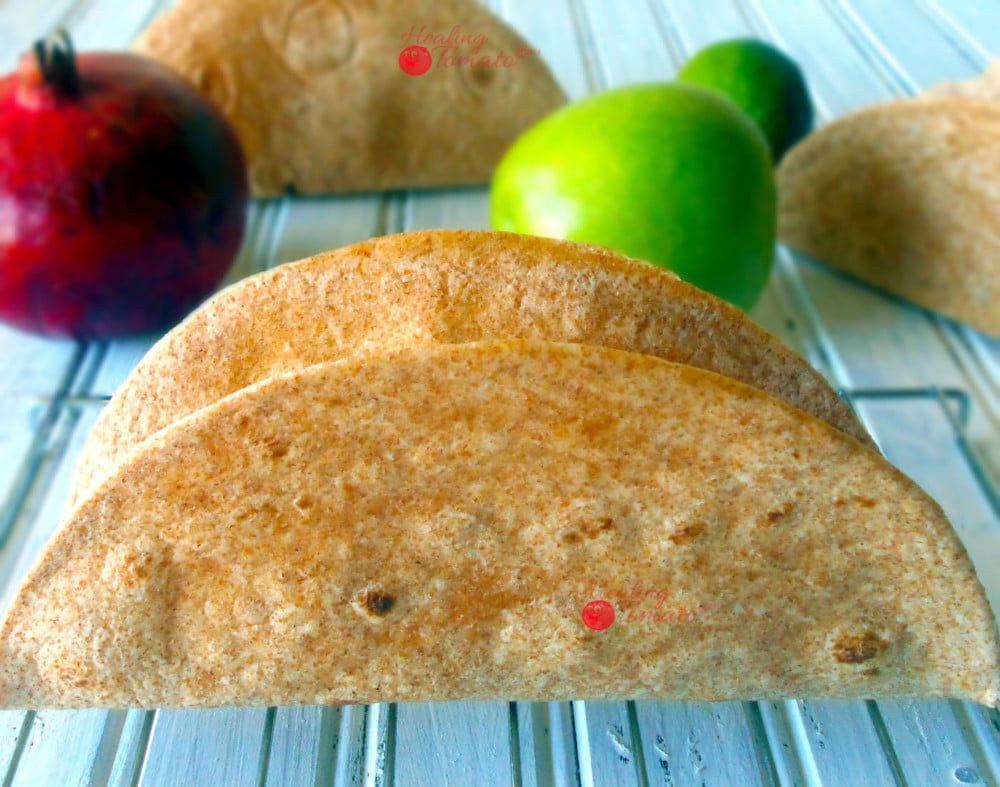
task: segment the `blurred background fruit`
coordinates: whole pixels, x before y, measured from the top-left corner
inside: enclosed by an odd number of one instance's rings
[[[114,51],[75,55],[68,37],[62,35],[37,44],[21,61],[19,71],[0,79],[0,319],[28,332],[80,338],[113,337],[169,328],[215,289],[236,258],[244,230],[247,196],[245,161],[238,141],[224,118],[192,86],[168,69],[144,57]]]
[[[708,46],[694,55],[678,73],[676,80],[710,89],[728,98],[745,111],[760,127],[769,141],[774,162],[778,162],[787,150],[810,132],[813,122],[813,109],[805,79],[797,64],[780,50],[762,41],[754,39],[733,39]]]

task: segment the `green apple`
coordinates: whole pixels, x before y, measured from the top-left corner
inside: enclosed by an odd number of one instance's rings
[[[524,133],[508,151],[495,172],[491,188],[491,223],[495,229],[596,243],[673,270],[685,280],[748,310],[756,301],[768,280],[774,252],[776,228],[776,192],[771,158],[765,137],[749,117],[731,102],[704,88],[663,83],[625,87],[594,95],[557,110]]]

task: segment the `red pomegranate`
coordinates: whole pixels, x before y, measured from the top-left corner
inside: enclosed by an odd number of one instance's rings
[[[247,196],[246,162],[236,137],[223,116],[184,79],[146,57],[114,52],[74,53],[69,38],[62,32],[25,54],[16,73],[0,78],[0,319],[33,333],[83,338],[119,336],[163,330],[175,323],[215,289],[235,259],[244,231]]]

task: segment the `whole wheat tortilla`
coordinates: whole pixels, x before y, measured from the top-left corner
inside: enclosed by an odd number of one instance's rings
[[[458,343],[483,339],[532,338],[593,344],[646,353],[713,370],[757,387],[810,412],[871,445],[871,439],[838,395],[808,363],[732,306],[684,282],[666,270],[590,245],[499,232],[432,230],[385,236],[316,256],[245,279],[216,296],[156,344],[122,384],[92,430],[77,473],[73,499],[78,499],[102,476],[110,472],[127,450],[162,427],[243,387],[273,375],[344,356],[429,343]]]
[[[985,101],[1000,102],[1000,58],[992,61],[983,73],[973,78],[943,82],[936,85],[915,97],[919,100],[958,96]]]
[[[486,183],[500,157],[519,134],[567,99],[536,50],[476,0],[182,0],[155,20],[132,49],[159,60],[190,79],[216,103],[233,124],[247,154],[252,191],[259,196],[276,195],[290,189],[302,194],[332,193]],[[429,72],[411,77],[400,67],[401,52],[409,46],[423,46],[434,60]],[[426,40],[426,36],[441,36],[440,43]],[[486,58],[491,66],[474,68]]]
[[[0,630],[0,705],[7,707],[161,707],[483,699],[660,698],[685,700],[860,697],[958,697],[995,705],[1000,676],[996,623],[962,545],[936,503],[879,455],[830,426],[749,386],[704,370],[604,348],[526,341],[413,348],[386,356],[323,363],[250,386],[168,427],[142,444],[68,518],[21,589]],[[582,609],[597,599],[616,607],[617,621],[603,632],[584,625]]]
[[[779,238],[789,246],[875,286],[995,336],[1000,336],[1000,137],[1000,105],[960,98],[930,98],[920,101],[904,100],[876,105],[844,117],[820,129],[790,151],[778,168]]]

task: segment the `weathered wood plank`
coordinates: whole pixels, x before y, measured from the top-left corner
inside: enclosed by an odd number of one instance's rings
[[[205,710],[159,711],[154,719],[140,781],[141,787],[152,787],[182,784],[199,785],[226,785],[230,787],[256,787],[261,769],[262,744],[267,713],[266,709],[211,709]]]
[[[426,783],[430,778],[437,784],[458,786],[475,784],[485,787],[511,784],[511,758],[508,702],[467,702],[463,703],[404,703],[397,706],[395,784],[401,787]]]

